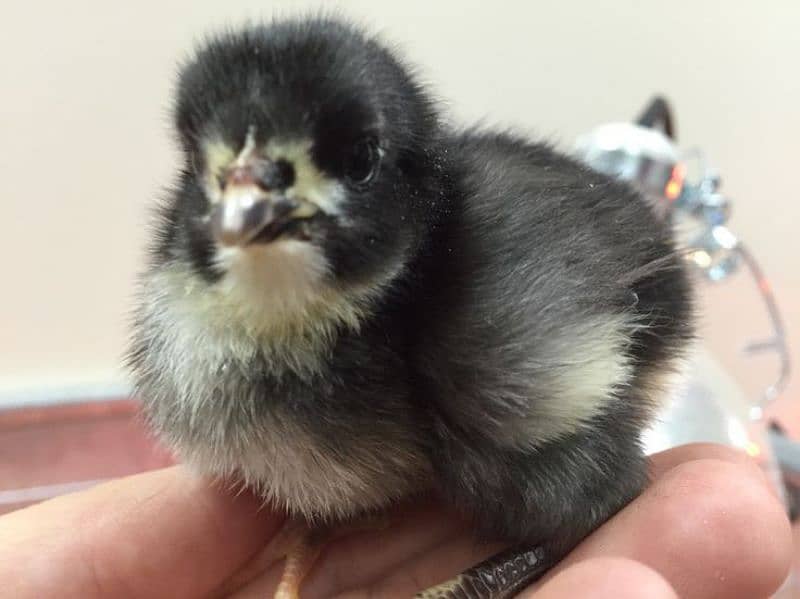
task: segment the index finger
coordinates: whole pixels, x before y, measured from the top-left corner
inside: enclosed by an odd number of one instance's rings
[[[212,591],[265,543],[280,525],[280,519],[266,511],[260,511],[258,500],[247,494],[233,496],[188,473],[180,466],[133,476],[99,486],[84,492],[65,496],[0,517],[0,575],[6,595],[21,599],[48,597],[117,598],[137,597],[170,598],[203,596]]]

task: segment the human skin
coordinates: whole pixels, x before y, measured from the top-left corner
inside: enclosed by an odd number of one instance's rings
[[[258,500],[246,493],[236,494],[198,478],[179,466],[128,477],[0,517],[0,596],[20,599],[56,597],[105,598],[192,598],[230,596],[241,599],[269,596],[280,575],[280,563],[259,570],[245,567],[281,526],[282,518],[260,507]],[[521,595],[529,599],[590,598],[766,598],[786,576],[792,553],[790,528],[784,511],[759,470],[741,453],[716,445],[690,445],[654,455],[651,461],[652,483],[638,498],[584,541],[542,581]],[[395,508],[386,527],[355,532],[328,545],[303,588],[303,598],[339,597],[353,599],[409,597],[422,588],[443,581],[499,548],[475,545],[463,520],[430,499]]]

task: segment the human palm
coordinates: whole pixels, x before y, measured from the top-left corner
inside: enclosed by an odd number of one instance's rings
[[[260,508],[256,499],[245,494],[234,496],[190,475],[181,466],[121,479],[82,493],[62,497],[0,518],[0,596],[18,599],[55,597],[106,598],[262,598],[270,596],[281,574],[281,563],[253,565],[254,558],[281,527],[281,518]],[[575,597],[653,598],[680,597],[726,598],[768,596],[784,578],[791,555],[791,540],[785,514],[758,470],[737,453],[716,445],[681,447],[652,457],[653,483],[640,497],[588,538],[543,580],[523,596],[544,599]],[[499,548],[475,544],[464,521],[429,498],[395,508],[385,526],[351,533],[329,543],[302,588],[302,598],[410,598],[415,592],[451,577]]]

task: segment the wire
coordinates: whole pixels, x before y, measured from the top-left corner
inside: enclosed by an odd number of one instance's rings
[[[755,281],[767,309],[774,332],[773,338],[764,341],[748,343],[744,350],[748,353],[755,353],[770,350],[776,350],[780,357],[780,368],[776,380],[768,386],[764,394],[765,403],[773,400],[784,390],[789,380],[791,372],[791,362],[786,335],[786,330],[775,298],[768,280],[754,256],[740,241],[735,249],[742,258]]]

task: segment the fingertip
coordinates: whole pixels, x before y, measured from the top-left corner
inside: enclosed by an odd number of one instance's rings
[[[654,485],[651,497],[658,500],[659,518],[652,521],[649,534],[660,540],[661,552],[673,556],[667,567],[676,581],[683,585],[682,597],[744,597],[769,596],[785,580],[791,563],[792,549],[791,528],[784,508],[767,485],[756,484],[747,467],[717,459],[704,459],[684,463],[670,471]],[[686,576],[687,571],[695,571],[695,576]]]
[[[563,599],[567,597],[579,597],[589,599],[677,599],[677,594],[659,573],[639,562],[627,558],[603,557],[582,561],[560,572],[538,589],[530,589],[520,596],[525,599]]]

